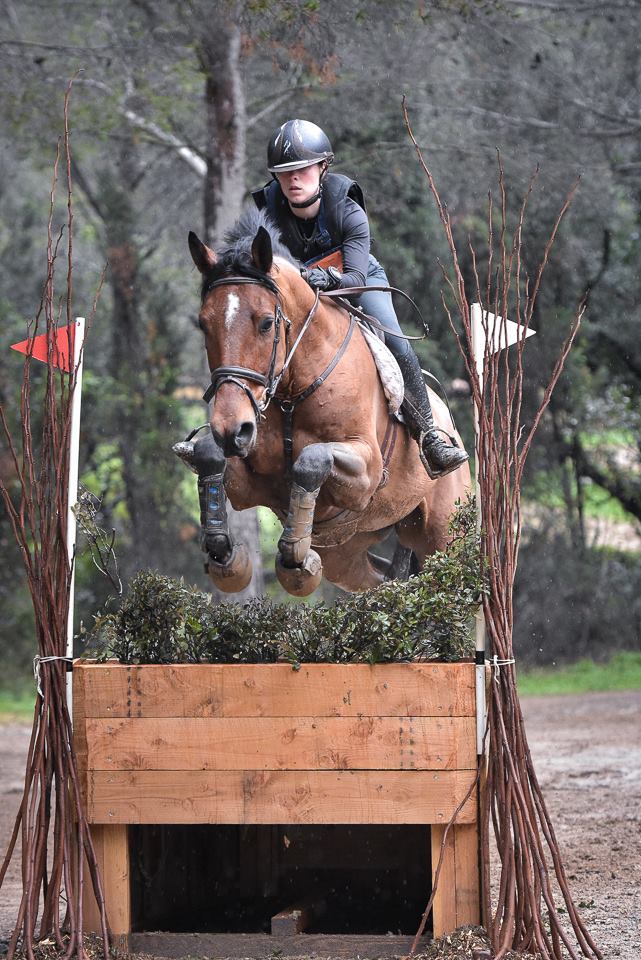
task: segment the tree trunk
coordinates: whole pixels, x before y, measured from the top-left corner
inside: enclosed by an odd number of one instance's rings
[[[199,57],[205,76],[205,102],[207,133],[206,161],[207,167],[203,193],[204,232],[207,244],[214,246],[220,243],[225,232],[236,220],[241,212],[245,190],[245,94],[241,63],[241,32],[239,24],[240,11],[239,5],[217,4],[215,16],[208,19],[208,27],[201,35],[199,43]],[[253,561],[254,574],[250,585],[235,600],[243,600],[262,595],[265,590],[259,536],[259,524],[256,510],[237,512],[229,507],[230,527],[235,539],[246,543]],[[214,591],[221,599],[225,596]]]
[[[220,242],[224,233],[237,219],[241,210],[245,189],[245,94],[241,68],[241,31],[238,23],[232,20],[233,11],[226,5],[226,12],[215,18],[215,24],[201,36],[199,53],[202,67],[205,73],[205,103],[207,134],[206,158],[207,170],[204,193],[204,231],[207,244],[214,245]]]

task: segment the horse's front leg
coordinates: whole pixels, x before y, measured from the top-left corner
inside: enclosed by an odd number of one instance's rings
[[[330,489],[334,499],[341,507],[359,512],[366,508],[379,483],[382,466],[373,465],[370,447],[361,442],[313,443],[305,447],[293,465],[289,507],[276,558],[276,572],[281,585],[290,593],[297,596],[307,596],[317,588],[322,578],[322,565],[320,557],[311,547],[312,533],[316,504],[322,485]]]
[[[201,548],[207,555],[205,568],[216,587],[223,592],[236,593],[248,586],[252,576],[252,561],[245,544],[234,541],[229,529],[227,513],[227,500],[223,481],[226,467],[226,460],[222,450],[215,442],[212,435],[208,434],[194,442],[188,441],[175,444],[172,450],[197,473],[201,528]]]

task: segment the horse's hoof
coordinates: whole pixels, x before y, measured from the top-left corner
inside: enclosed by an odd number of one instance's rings
[[[238,593],[248,586],[252,578],[253,568],[251,559],[247,547],[243,544],[235,544],[230,559],[225,563],[219,563],[210,557],[207,562],[207,571],[215,586],[221,591],[227,593]]]
[[[291,595],[302,597],[308,596],[316,590],[322,579],[322,562],[320,557],[315,551],[310,549],[301,565],[292,567],[285,566],[280,553],[276,555],[275,566],[277,578],[284,589]]]

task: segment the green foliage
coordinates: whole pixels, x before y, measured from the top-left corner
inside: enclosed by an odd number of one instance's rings
[[[523,695],[581,694],[589,692],[604,692],[622,690],[641,689],[641,651],[623,651],[614,655],[605,664],[588,659],[583,659],[573,664],[529,670],[518,676],[518,692]]]
[[[536,507],[543,508],[547,511],[561,511],[567,508],[562,485],[561,467],[555,467],[544,474],[540,472],[536,473],[527,485],[525,502],[536,510]],[[634,517],[623,508],[618,500],[602,488],[585,478],[582,483],[583,510],[585,516],[601,520],[625,523],[634,522]]]
[[[0,689],[0,725],[7,723],[26,723],[34,714],[34,702],[36,697],[35,686],[7,689]]]
[[[334,607],[276,604],[266,600],[251,600],[243,606],[226,603],[215,605],[209,594],[152,571],[140,571],[131,583],[129,595],[117,612],[97,619],[93,640],[101,659],[114,657],[124,663],[271,662],[385,662],[418,658],[456,660],[471,653],[470,620],[478,605],[483,586],[474,502],[471,498],[459,508],[451,523],[451,540],[446,550],[428,557],[422,572],[405,582],[395,581],[338,602]]]

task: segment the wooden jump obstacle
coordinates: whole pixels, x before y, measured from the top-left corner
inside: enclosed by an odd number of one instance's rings
[[[76,661],[73,670],[74,735],[82,790],[103,879],[110,927],[120,946],[168,956],[201,952],[204,947],[177,935],[177,943],[154,941],[151,933],[133,933],[128,830],[133,824],[417,824],[425,826],[425,853],[435,870],[445,827],[476,776],[475,721],[475,669],[473,663],[305,664],[296,671],[289,665],[127,665]],[[437,937],[463,924],[480,922],[477,793],[473,791],[450,832],[433,911],[433,933]],[[323,948],[312,935],[276,937],[288,927],[272,920],[272,937],[263,934],[263,956],[275,948],[301,953]],[[380,937],[380,952],[406,953],[411,937]],[[88,895],[85,904],[85,930],[100,931],[96,903]],[[230,936],[204,945],[210,954],[235,955]],[[238,955],[252,956],[245,941]],[[349,954],[351,938],[339,937]],[[298,921],[288,932],[297,935],[302,924]]]

